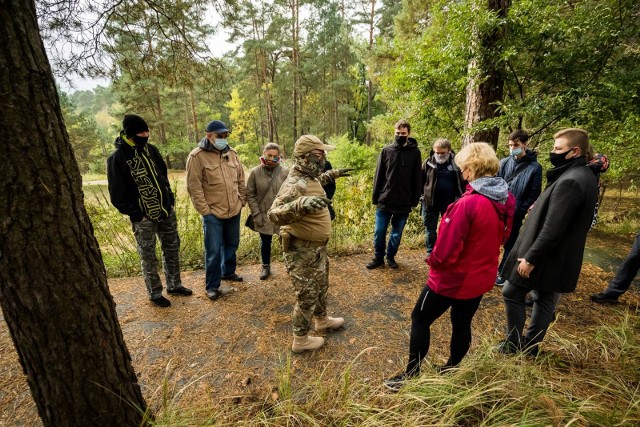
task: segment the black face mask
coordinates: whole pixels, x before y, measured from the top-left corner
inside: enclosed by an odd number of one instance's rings
[[[140,147],[144,147],[146,144],[149,138],[150,137],[147,137],[133,136],[132,139],[136,146]]]
[[[565,156],[572,150],[570,149],[562,153],[550,153],[549,156],[550,163],[555,167],[559,166],[572,159],[566,159]]]
[[[395,137],[395,141],[399,146],[403,146],[406,144],[408,136],[397,135]]]

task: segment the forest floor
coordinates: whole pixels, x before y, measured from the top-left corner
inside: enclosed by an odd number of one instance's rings
[[[363,254],[331,259],[330,285],[328,306],[330,315],[346,317],[345,327],[329,335],[326,345],[314,354],[291,354],[291,314],[294,298],[290,282],[282,262],[275,262],[272,267],[273,275],[266,281],[257,280],[261,265],[242,265],[237,269],[246,281],[234,285],[235,292],[216,301],[209,301],[204,293],[204,271],[183,272],[183,284],[195,291],[192,297],[171,297],[171,308],[157,308],[147,300],[143,280],[139,277],[108,280],[121,325],[145,397],[153,410],[158,410],[166,396],[175,407],[187,410],[204,406],[213,408],[238,407],[256,408],[255,403],[278,399],[278,383],[285,368],[289,370],[292,390],[322,378],[331,381],[350,367],[352,379],[378,387],[382,380],[402,369],[406,361],[411,311],[428,274],[422,250],[401,250],[397,257],[400,267],[397,271],[386,267],[371,271],[364,267],[372,255]],[[41,424],[4,320],[0,318],[0,426],[37,426]],[[559,336],[565,331],[606,324],[613,308],[592,303],[588,296],[603,289],[614,272],[605,261],[604,269],[590,263],[584,264],[577,292],[563,297],[558,308],[558,320],[551,326]],[[496,288],[485,295],[474,321],[474,343],[470,352],[481,342],[497,342],[503,338],[504,311],[500,289]],[[589,241],[587,259],[598,259],[596,252],[604,255],[607,260],[621,261],[632,244],[630,238],[608,242],[594,234]],[[448,316],[443,316],[433,326],[430,362],[440,364],[446,360],[450,328]],[[640,296],[637,285],[617,305],[636,318],[639,314]],[[559,344],[551,338],[545,345],[544,351],[555,352]]]

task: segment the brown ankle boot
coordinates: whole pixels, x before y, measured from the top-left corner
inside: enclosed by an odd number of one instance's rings
[[[318,333],[320,331],[333,330],[337,329],[343,326],[344,323],[344,319],[340,317],[336,318],[329,317],[329,316],[323,317],[314,317],[315,329]]]
[[[304,336],[298,336],[294,335],[292,347],[292,351],[298,353],[306,351],[312,351],[317,349],[321,347],[324,343],[324,338],[320,337],[314,337],[306,335]]]

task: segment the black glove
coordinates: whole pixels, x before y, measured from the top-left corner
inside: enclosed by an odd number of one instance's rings
[[[340,168],[342,169],[337,169],[336,172],[337,172],[339,177],[346,177],[351,176],[351,171],[355,170],[353,169],[355,168]]]
[[[303,208],[309,213],[313,213],[317,211],[321,210],[325,208],[330,204],[331,204],[331,200],[325,197],[321,196],[310,196],[306,197],[302,204]]]

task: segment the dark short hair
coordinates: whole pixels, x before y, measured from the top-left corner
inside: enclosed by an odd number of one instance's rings
[[[411,126],[407,120],[406,119],[402,119],[395,123],[395,129],[406,128],[409,134],[411,131]]]
[[[508,140],[511,141],[518,141],[522,143],[527,143],[529,136],[525,131],[521,130],[516,130],[509,135]]]

